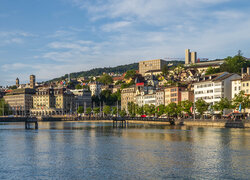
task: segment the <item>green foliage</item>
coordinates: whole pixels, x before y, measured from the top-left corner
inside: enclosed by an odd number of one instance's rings
[[[112,115],[116,115],[117,113],[117,107],[112,107]]]
[[[82,89],[83,87],[79,84],[78,83],[75,87],[75,89]]]
[[[207,69],[205,74],[208,75],[217,73],[221,72],[221,69],[219,68],[208,67],[208,69]]]
[[[226,71],[226,72],[235,73],[239,73],[241,72],[241,68],[245,68],[250,66],[250,61],[248,60],[244,57],[242,55],[241,51],[239,50],[238,54],[233,57],[228,56],[230,57],[225,58],[225,62],[221,65],[220,70],[221,68],[221,72]]]
[[[143,110],[144,108],[144,113],[147,115],[155,115],[156,111],[155,109],[155,105],[151,104],[152,105],[147,104],[145,106],[144,104]]]
[[[10,109],[9,111],[9,106],[5,101],[3,98],[1,99],[0,100],[0,116],[12,114],[11,113]]]
[[[177,110],[176,112],[177,108],[177,104],[173,102],[169,103],[165,108],[165,113],[169,116],[175,116],[173,117],[177,116]]]
[[[94,114],[99,114],[100,112],[100,108],[99,107],[95,107],[93,110]]]
[[[128,102],[128,111],[130,116],[134,117],[136,113],[136,106],[134,102]]]
[[[112,84],[113,83],[113,79],[110,75],[106,74],[102,75],[98,80],[100,82],[106,85]]]
[[[239,91],[241,92],[235,96],[233,100],[233,106],[238,108],[241,103],[241,108],[245,111],[246,108],[250,108],[250,102],[249,95],[245,95],[243,91]]]
[[[133,78],[131,79],[135,78],[136,74],[136,71],[134,70],[128,70],[126,73],[125,77],[123,78],[128,79]]]
[[[226,98],[221,98],[220,101],[216,102],[213,106],[213,109],[221,112],[219,113],[222,114],[223,114],[223,110],[225,109],[229,109],[232,108],[231,101],[230,101]]]
[[[156,110],[157,116],[160,116],[164,114],[165,112],[165,105],[162,104],[158,106],[157,105]]]
[[[141,107],[138,105],[136,105],[136,114],[139,115],[143,115],[144,114],[144,110],[142,105]]]
[[[169,73],[169,69],[167,64],[166,64],[164,65],[163,65],[162,70],[162,74],[164,77],[168,77],[167,76]]]
[[[195,102],[195,107],[198,113],[202,116],[204,113],[204,112],[208,110],[209,105],[210,104],[206,102],[202,99],[200,99]]]
[[[121,89],[127,88],[136,83],[133,81],[131,81],[131,82],[127,84],[128,83],[124,83],[121,85]]]
[[[110,105],[114,105],[117,101],[121,101],[121,91],[119,90],[115,93],[112,94],[111,90],[103,90],[100,94],[100,99],[98,97],[94,97],[91,99],[95,101],[95,102],[100,100],[102,101],[106,103],[104,104]]]
[[[105,107],[104,105],[103,111],[105,115],[110,115],[111,111],[111,107],[106,105]]]
[[[190,115],[191,114],[191,110],[190,109],[193,105],[193,103],[191,101],[187,100],[186,101],[182,101],[181,104],[182,111],[183,111],[188,114]]]
[[[15,85],[11,86],[8,88],[13,90],[18,88],[17,87],[16,85]]]
[[[127,113],[126,112],[124,109],[119,111],[119,115],[122,117],[125,117]]]
[[[79,114],[84,113],[84,109],[83,106],[79,106],[77,110],[78,115]]]
[[[123,83],[124,82],[120,80],[116,82],[115,85],[118,85]]]
[[[89,114],[90,115],[92,110],[89,106],[87,109],[86,107],[86,114]]]

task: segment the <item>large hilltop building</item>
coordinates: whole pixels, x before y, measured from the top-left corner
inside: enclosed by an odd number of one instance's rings
[[[151,71],[160,71],[160,73],[164,65],[167,65],[167,61],[160,59],[156,59],[154,60],[140,61],[139,64],[139,73],[143,76],[145,76],[146,72]]]

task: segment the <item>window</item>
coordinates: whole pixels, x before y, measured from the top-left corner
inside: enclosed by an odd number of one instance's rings
[[[243,87],[245,87],[245,83],[243,83]]]
[[[235,92],[237,89],[237,87],[235,87]]]
[[[246,83],[246,86],[250,85],[248,84],[250,83]]]

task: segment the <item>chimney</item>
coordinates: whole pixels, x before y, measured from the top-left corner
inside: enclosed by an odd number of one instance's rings
[[[245,69],[241,68],[241,75],[242,79],[244,75],[244,70]]]
[[[250,75],[250,67],[247,67],[247,75]]]

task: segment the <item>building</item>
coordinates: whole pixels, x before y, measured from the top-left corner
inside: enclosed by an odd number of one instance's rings
[[[134,102],[135,104],[136,100],[136,86],[132,86],[127,88],[122,89],[121,94],[121,107],[122,111],[123,109],[127,111],[128,107],[129,106],[127,106],[129,102]]]
[[[16,87],[18,88],[20,83],[19,82],[19,78],[16,78]]]
[[[30,75],[30,88],[33,89],[35,88],[35,75]]]
[[[156,90],[156,100],[155,105],[158,106],[162,104],[165,105],[165,95],[164,90]]]
[[[237,78],[232,80],[231,79],[232,92],[231,97],[232,95],[232,100],[235,96],[235,95],[239,94],[241,90],[241,78]]]
[[[77,107],[80,106],[91,107],[91,101],[92,103],[91,96],[91,92],[89,90],[85,89],[77,89],[73,90],[69,90],[74,94],[75,98],[75,102]]]
[[[165,96],[165,105],[169,105],[168,104],[173,102],[177,104],[181,101],[181,92],[186,89],[185,88],[184,86],[169,86],[164,88]]]
[[[47,115],[55,115],[72,114],[75,110],[76,112],[76,106],[73,93],[68,91],[64,88],[38,88],[35,95],[33,95],[33,107],[31,110],[31,114],[40,116]]]
[[[230,101],[232,98],[232,87],[231,82],[233,79],[240,78],[240,76],[236,74],[225,72],[221,72],[223,73],[219,73],[205,76],[204,77],[199,79],[199,81],[194,83],[194,94],[195,98],[194,99],[195,103],[198,99],[202,99],[204,100],[212,105],[216,104],[214,103],[220,101],[221,98],[228,98]]]
[[[22,116],[28,115],[30,114],[30,110],[33,106],[33,100],[32,96],[35,94],[35,90],[33,89],[27,88],[25,89],[16,89],[11,92],[7,93],[4,97],[4,99],[9,106],[13,112],[13,114],[18,115],[24,115]]]
[[[198,63],[197,62],[197,52],[190,52],[190,49],[186,49],[185,52],[185,65],[192,64]]]
[[[89,84],[89,87],[91,92],[91,96],[99,96],[101,92],[101,87],[103,86],[99,83],[95,81],[95,82]]]
[[[140,61],[139,64],[139,73],[143,76],[145,76],[145,73],[149,71],[159,71],[157,72],[161,71],[164,65],[167,65],[167,61],[160,59],[157,59],[155,60]]]

